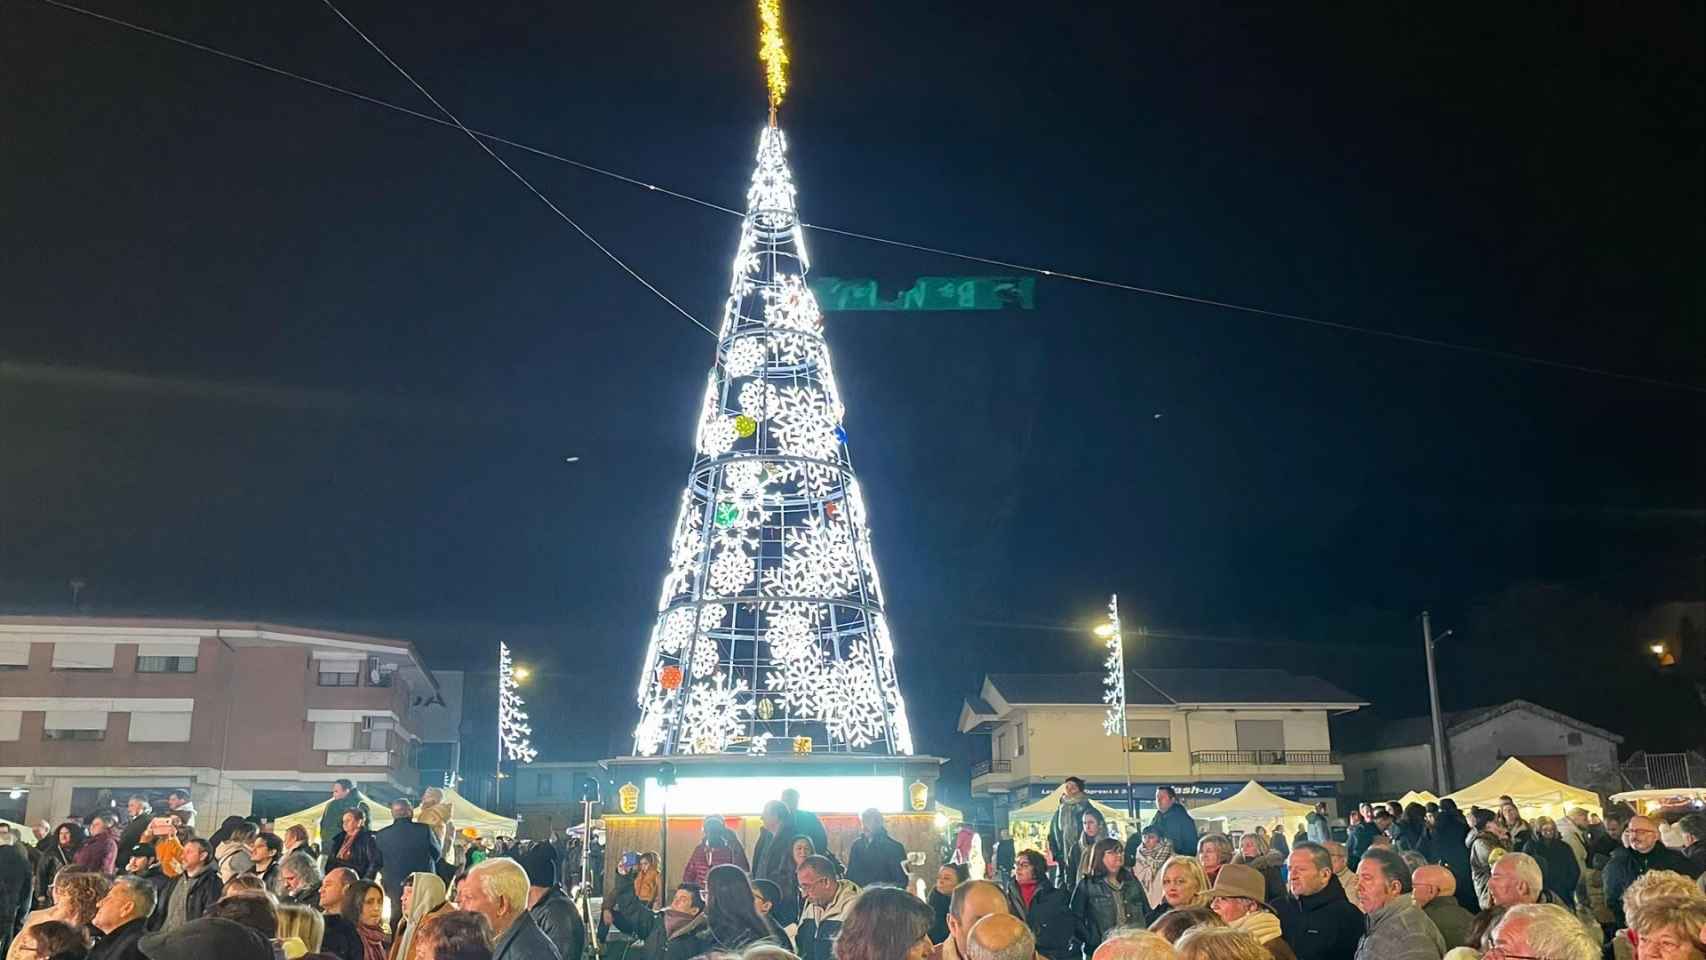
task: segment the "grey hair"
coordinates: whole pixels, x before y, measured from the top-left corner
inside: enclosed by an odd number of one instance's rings
[[[1033,960],[1037,956],[1035,934],[1021,921],[1020,933],[1012,942],[999,950],[991,949],[982,943],[975,934],[978,926],[982,924],[983,920],[979,920],[966,935],[966,960]],[[989,916],[1008,916],[997,914],[993,914]]]
[[[154,884],[143,878],[132,875],[121,875],[114,881],[114,888],[123,890],[134,907],[134,915],[139,918],[147,919],[153,915],[158,899],[158,892]]]
[[[1537,897],[1543,892],[1544,886],[1543,872],[1538,862],[1530,855],[1518,852],[1509,852],[1499,859],[1501,863],[1508,862],[1515,871],[1519,880],[1527,886],[1530,894]]]
[[[1556,960],[1598,960],[1602,955],[1602,947],[1575,916],[1562,907],[1552,904],[1524,904],[1510,908],[1494,929],[1493,940],[1498,940],[1500,932],[1515,919],[1526,919],[1528,923],[1524,933],[1531,952]],[[1507,854],[1507,857],[1521,854]]]
[[[313,857],[304,851],[298,850],[285,857],[280,864],[280,871],[288,870],[309,883],[320,883],[323,879],[319,866]]]
[[[1106,934],[1094,953],[1102,954],[1105,947],[1108,960],[1172,960],[1176,955],[1170,943],[1161,935],[1141,927],[1124,926],[1115,928]]]
[[[529,891],[529,879],[523,867],[515,860],[508,858],[489,858],[482,861],[469,871],[469,878],[478,880],[484,893],[492,899],[505,902],[518,913],[526,910]]]

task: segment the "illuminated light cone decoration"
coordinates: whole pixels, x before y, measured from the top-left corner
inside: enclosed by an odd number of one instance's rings
[[[808,268],[783,132],[773,124],[781,90],[771,81],[772,125],[762,131],[713,365],[707,379],[696,434],[696,453],[680,507],[638,696],[641,719],[635,731],[635,754],[765,754],[774,740],[782,753],[799,749],[807,737],[814,751],[908,755],[913,749],[861,493],[848,452],[842,407],[818,303],[804,280]],[[774,3],[760,3],[765,49],[781,55]]]
[[[506,643],[500,643],[499,682],[499,736],[505,759],[527,763],[533,762],[537,756],[537,752],[530,742],[531,729],[523,700],[517,692],[518,685],[514,674],[511,653]]]

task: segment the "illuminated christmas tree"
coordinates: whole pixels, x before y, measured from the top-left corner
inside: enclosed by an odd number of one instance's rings
[[[774,123],[787,78],[776,0],[760,0],[761,48],[770,89],[771,123],[761,133],[713,365],[699,414],[693,465],[684,491],[638,696],[641,714],[634,745],[636,754],[747,754],[807,750],[910,755],[912,746],[860,488],[849,457],[842,405],[816,299],[804,281],[809,268],[783,132]]]

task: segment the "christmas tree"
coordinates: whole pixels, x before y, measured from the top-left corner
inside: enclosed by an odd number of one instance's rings
[[[774,0],[760,0],[761,46],[770,85],[771,123],[762,130],[712,368],[708,376],[695,439],[696,452],[681,503],[638,696],[641,718],[635,732],[635,754],[765,754],[774,750],[911,754],[912,748],[861,491],[848,452],[843,410],[817,301],[804,280],[809,267],[796,206],[796,190],[775,112],[786,84],[778,13]]]

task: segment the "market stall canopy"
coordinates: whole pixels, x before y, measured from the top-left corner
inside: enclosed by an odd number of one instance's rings
[[[1064,783],[1049,795],[1016,810],[1010,811],[1009,821],[1046,824],[1051,821],[1058,809],[1065,787]],[[1091,798],[1090,804],[1109,821],[1116,821],[1123,824],[1134,823],[1133,818],[1124,812],[1095,800]]]
[[[1414,802],[1425,806],[1438,803],[1439,797],[1426,790],[1417,791],[1413,789],[1405,794],[1396,801],[1402,807]]]
[[[1466,815],[1472,805],[1496,810],[1501,796],[1510,796],[1525,815],[1537,813],[1555,817],[1562,815],[1571,807],[1581,807],[1593,813],[1603,813],[1599,797],[1595,792],[1555,780],[1534,770],[1515,757],[1510,757],[1490,775],[1482,780],[1448,795]]]
[[[1189,813],[1197,820],[1226,820],[1229,828],[1246,828],[1258,825],[1267,826],[1276,820],[1284,820],[1293,826],[1314,810],[1312,806],[1277,796],[1253,779],[1233,795],[1217,802],[1188,808]]]
[[[445,802],[450,805],[452,825],[458,832],[473,827],[482,837],[515,836],[518,821],[486,811],[469,801],[452,788],[441,790]],[[303,826],[315,842],[324,844],[332,838],[318,836],[321,819],[331,800],[327,800],[295,813],[275,818],[273,830],[280,835],[292,825]],[[370,829],[377,830],[391,824],[392,817],[388,807],[364,797],[364,805],[368,808]]]

